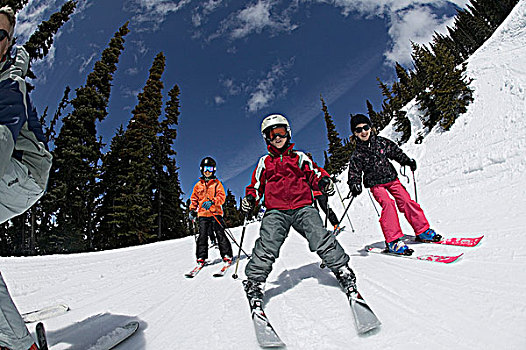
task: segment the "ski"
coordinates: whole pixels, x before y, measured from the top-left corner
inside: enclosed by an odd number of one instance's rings
[[[454,237],[446,238],[440,241],[436,242],[424,242],[416,241],[415,239],[415,243],[428,243],[435,244],[450,245],[466,247],[474,247],[478,245],[484,236],[483,234],[482,236],[478,237],[473,237],[469,238],[463,237]]]
[[[190,272],[185,274],[185,277],[188,278],[192,278],[196,276],[206,264],[206,261],[205,263],[199,264],[191,271]]]
[[[135,321],[132,321],[128,323],[118,327],[104,335],[99,338],[95,344],[87,350],[108,350],[112,349],[127,339],[135,333],[139,327],[139,322]]]
[[[224,264],[221,269],[217,272],[213,274],[213,277],[223,277],[226,273],[229,267],[232,265],[233,261],[234,260],[232,260],[228,262],[224,262]]]
[[[433,262],[448,264],[452,263],[456,261],[462,257],[463,253],[459,255],[453,256],[446,256],[426,254],[422,255],[402,255],[388,252],[384,249],[370,246],[366,246],[365,249],[368,252],[379,254],[394,256],[404,258],[418,260],[423,260]]]
[[[358,291],[354,291],[347,294],[347,296],[353,313],[356,327],[358,334],[363,334],[375,329],[379,327],[381,323],[377,317]]]
[[[58,304],[30,312],[22,313],[22,317],[25,323],[31,323],[58,316],[63,314],[70,310],[68,305],[62,304]]]
[[[98,338],[95,344],[87,350],[108,350],[112,349],[127,339],[136,332],[139,326],[139,322],[135,321],[132,321],[128,323],[118,327]],[[40,321],[36,327],[37,340],[39,345],[39,350],[49,350],[48,345],[44,327]]]
[[[265,348],[284,348],[285,344],[281,340],[273,328],[268,319],[263,309],[262,301],[258,299],[254,299],[250,303],[252,318],[257,339],[260,347]]]

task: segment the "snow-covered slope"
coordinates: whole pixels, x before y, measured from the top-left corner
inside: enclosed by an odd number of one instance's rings
[[[525,233],[526,183],[526,1],[521,1],[512,14],[485,45],[469,59],[468,74],[474,78],[475,101],[448,133],[432,132],[421,145],[407,144],[404,150],[418,161],[417,180],[418,198],[434,228],[443,235],[486,235],[480,247],[465,249],[444,246],[414,245],[415,251],[449,254],[465,252],[463,260],[450,266],[363,253],[364,244],[379,243],[383,240],[375,210],[367,194],[363,194],[353,203],[350,212],[355,232],[351,232],[349,223],[345,222],[348,229],[338,237],[351,257],[351,264],[357,274],[360,291],[384,324],[379,332],[363,337],[357,335],[346,299],[331,273],[318,267],[319,259],[308,251],[307,243],[295,232],[291,232],[266,286],[266,310],[276,330],[291,349],[526,349],[526,237]],[[103,331],[130,318],[140,321],[141,327],[137,334],[118,349],[258,349],[241,282],[228,277],[221,279],[211,277],[220,264],[207,267],[193,280],[183,277],[194,265],[194,240],[190,238],[119,250],[88,254],[23,258],[0,258],[0,269],[21,312],[57,303],[70,304],[71,312],[45,322],[52,349],[87,349]],[[244,247],[248,251],[257,237],[259,223],[248,225]],[[336,195],[330,204],[340,216],[344,208]],[[339,191],[347,194],[344,173]],[[246,260],[241,260],[239,273],[242,280]],[[231,229],[239,242],[241,228]],[[400,218],[406,233],[413,234],[404,220]],[[218,250],[211,250],[211,260],[218,259]],[[414,190],[411,182],[407,187],[411,194]]]

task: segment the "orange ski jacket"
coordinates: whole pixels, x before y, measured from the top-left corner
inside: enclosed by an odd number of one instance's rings
[[[191,197],[190,210],[197,210],[198,217],[211,217],[214,215],[223,215],[223,211],[222,206],[225,202],[226,196],[224,188],[220,181],[216,178],[206,181],[202,178],[194,186]],[[213,201],[214,203],[209,210],[202,208],[202,204],[209,200]]]

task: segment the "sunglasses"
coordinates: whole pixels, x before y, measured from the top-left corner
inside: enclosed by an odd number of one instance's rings
[[[288,134],[286,127],[279,126],[269,131],[269,139],[272,141],[278,136],[282,138],[286,138]]]
[[[211,166],[204,166],[203,168],[203,172],[213,172],[215,171],[215,167]]]
[[[362,131],[366,131],[370,130],[371,127],[370,126],[366,124],[365,126],[361,127],[356,127],[355,129],[355,133],[361,133]]]
[[[9,34],[6,30],[2,29],[0,29],[0,41],[1,41],[5,38],[7,37],[9,41],[10,37],[9,39]]]

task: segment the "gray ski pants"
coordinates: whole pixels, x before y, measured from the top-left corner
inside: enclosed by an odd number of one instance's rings
[[[28,350],[35,341],[34,341],[17,309],[8,292],[8,291],[5,283],[0,273],[0,346],[4,346],[12,350]]]
[[[308,240],[310,251],[317,253],[325,264],[328,267],[334,272],[340,267],[346,265],[349,261],[349,257],[334,236],[325,229],[321,218],[317,209],[311,206],[290,210],[267,210],[262,220],[260,231],[260,236],[256,241],[251,258],[246,267],[245,273],[248,278],[259,282],[265,282],[272,269],[272,265],[279,256],[279,251],[287,236],[291,227]]]

